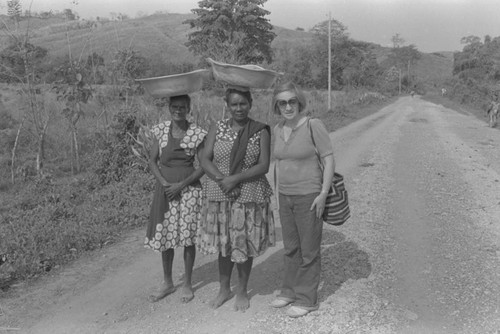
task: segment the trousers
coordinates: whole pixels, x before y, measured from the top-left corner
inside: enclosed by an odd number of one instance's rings
[[[319,305],[318,298],[318,289],[320,281],[321,265],[321,256],[322,220],[316,217],[316,209],[310,210],[312,203],[319,193],[315,193],[303,195],[286,195],[279,193],[279,210],[284,246],[284,266],[283,281],[279,297],[286,300],[293,301],[294,305],[305,309],[314,310],[318,309]]]

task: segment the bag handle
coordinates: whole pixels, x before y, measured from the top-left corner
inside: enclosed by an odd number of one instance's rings
[[[274,164],[274,190],[276,202],[276,208],[279,212],[279,201],[278,174],[278,167],[279,160],[277,159],[275,159]],[[273,130],[273,133],[275,137],[278,129],[279,124],[280,123],[276,124]]]
[[[308,126],[311,138],[313,144],[315,149],[315,153],[317,157],[319,166],[320,166],[321,171],[323,174],[324,168],[321,158],[317,149],[311,125],[310,124],[310,117],[307,122],[308,122]]]

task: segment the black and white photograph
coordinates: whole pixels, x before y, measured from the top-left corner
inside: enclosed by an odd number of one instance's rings
[[[500,334],[500,0],[0,0],[0,334]]]

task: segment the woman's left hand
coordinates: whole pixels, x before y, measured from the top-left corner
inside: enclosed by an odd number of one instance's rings
[[[323,192],[321,192],[314,200],[311,206],[310,210],[316,210],[316,214],[317,218],[321,218],[325,207],[326,197],[327,197],[327,193]]]
[[[220,186],[224,193],[228,194],[239,184],[234,176],[226,176],[224,177],[216,179],[218,180],[218,185]]]
[[[165,189],[165,193],[167,197],[170,201],[175,200],[180,200],[180,194],[183,188],[182,183],[173,183],[166,187]]]

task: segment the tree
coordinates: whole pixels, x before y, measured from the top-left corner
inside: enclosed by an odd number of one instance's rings
[[[403,84],[408,88],[411,84],[412,81],[411,70],[416,61],[421,58],[421,53],[417,49],[415,45],[412,44],[408,46],[404,46],[397,47],[392,49],[391,53],[389,54],[389,58],[394,66],[396,66],[402,73],[406,72],[406,76],[401,78]]]
[[[94,85],[98,84],[99,85],[104,83],[105,67],[104,58],[100,55],[93,51],[92,55],[88,55],[86,63],[86,67],[89,71]]]
[[[34,66],[38,65],[41,60],[47,55],[47,50],[43,48],[27,42],[26,43],[17,37],[11,37],[11,40],[8,46],[0,52],[0,81],[7,82],[27,82],[27,76],[31,73]]]
[[[285,61],[282,68],[285,72],[285,77],[303,87],[314,87],[315,83],[315,77],[312,75],[314,64],[312,60],[314,56],[310,45],[306,44],[299,44],[294,47],[288,46],[280,51],[281,54],[280,59]]]
[[[7,3],[7,13],[10,18],[17,24],[19,22],[22,12],[22,10],[20,0],[8,0]]]
[[[188,35],[188,41],[186,45],[194,54],[204,57],[210,57],[220,61],[234,63],[252,63],[271,62],[273,57],[271,43],[276,36],[272,31],[273,27],[264,16],[271,13],[260,7],[268,0],[201,0],[197,9],[191,9],[197,18],[184,21],[196,30]]]
[[[461,39],[462,44],[465,44],[462,51],[454,54],[454,64],[453,73],[464,79],[472,79],[480,81],[498,81],[500,78],[500,37],[491,38],[490,36],[485,36],[484,43],[482,43],[480,38],[476,36],[468,36]]]
[[[132,88],[139,86],[135,83],[135,79],[142,77],[146,73],[149,68],[149,64],[146,58],[141,55],[139,51],[134,50],[130,48],[118,50],[114,55],[112,72],[113,74],[113,84],[121,86],[130,94]],[[119,93],[125,93],[123,90]]]
[[[347,27],[339,21],[331,18],[330,29],[330,33],[332,40],[337,40],[348,37],[347,31]],[[328,19],[317,24],[312,28],[311,27],[310,32],[316,33],[318,36],[322,36],[327,38],[329,33],[328,31],[329,27]]]
[[[460,43],[461,41],[461,44],[469,45],[481,43],[481,41],[480,37],[472,35],[467,36],[463,37],[462,36]]]
[[[76,17],[75,13],[73,13],[71,9],[64,9],[63,13],[65,17],[68,21],[72,21],[76,19]]]
[[[40,80],[38,66],[43,59],[47,54],[47,50],[29,43],[24,37],[20,37],[15,35],[10,35],[10,45],[0,53],[0,68],[4,69],[0,73],[0,78],[8,82],[17,82],[21,84],[21,93],[26,96],[27,104],[27,112],[23,117],[23,122],[21,122],[21,127],[24,122],[25,117],[30,120],[36,134],[38,152],[37,150],[36,168],[37,172],[41,173],[45,156],[45,143],[47,131],[54,114],[52,110],[47,109],[43,97],[40,93],[41,87],[36,87]],[[16,144],[12,154],[12,166],[14,163],[16,154],[15,150],[17,146]]]
[[[391,41],[393,45],[393,48],[398,48],[404,44],[405,42],[405,40],[398,34],[400,33],[396,33],[393,37],[392,35]]]
[[[81,169],[77,123],[84,114],[81,104],[86,104],[92,96],[93,88],[84,81],[90,74],[90,70],[86,68],[86,63],[79,61],[73,61],[69,58],[67,62],[55,70],[59,80],[54,84],[53,89],[56,92],[58,101],[62,102],[64,106],[62,110],[62,114],[68,122],[71,135],[70,143],[71,151],[71,167],[73,174],[79,173]]]
[[[328,70],[328,55],[329,21],[325,20],[315,25],[310,31],[315,33],[315,37],[312,45],[309,51],[311,59],[314,65],[311,72],[314,76],[315,88],[327,88],[329,71]],[[330,26],[331,47],[332,61],[331,71],[332,83],[334,88],[340,88],[341,84],[342,71],[344,66],[341,58],[342,48],[345,47],[349,40],[347,32],[347,27],[340,22],[332,18]]]
[[[340,89],[344,87],[373,86],[375,82],[375,77],[378,71],[378,65],[368,43],[360,42],[350,39],[347,31],[347,27],[338,20],[332,19],[330,24],[328,20],[320,22],[310,30],[315,33],[315,38],[313,44],[308,52],[310,60],[313,64],[313,67],[309,73],[314,75],[314,86],[318,88],[327,88],[329,71],[328,70],[328,42],[329,34],[331,39],[331,81],[334,89]],[[330,35],[329,32],[329,25],[330,25]]]

